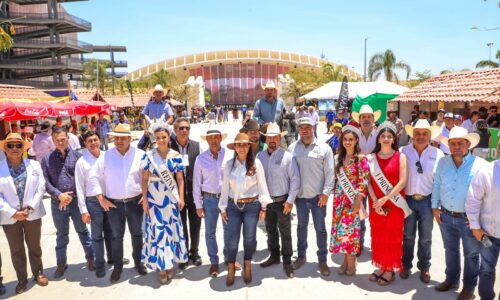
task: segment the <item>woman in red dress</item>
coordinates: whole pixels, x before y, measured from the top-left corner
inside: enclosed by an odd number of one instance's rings
[[[384,286],[390,284],[395,278],[394,272],[402,268],[402,249],[405,213],[401,208],[395,205],[392,200],[398,193],[404,198],[404,190],[407,180],[407,165],[405,155],[399,152],[397,147],[398,143],[397,139],[395,126],[389,122],[385,122],[379,126],[377,137],[377,144],[370,158],[372,171],[370,175],[370,184],[368,189],[370,197],[369,202],[370,213],[369,217],[371,228],[372,254],[372,262],[378,269],[370,275],[370,281],[375,281],[380,285]],[[387,181],[394,187],[384,194],[374,179],[375,172],[373,172],[374,160],[377,161],[381,171]]]

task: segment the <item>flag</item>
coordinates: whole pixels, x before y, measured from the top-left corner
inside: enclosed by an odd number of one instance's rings
[[[347,76],[344,76],[341,87],[338,99],[337,100],[336,110],[348,110],[348,107],[349,109],[351,102],[350,104],[348,89],[348,81]]]

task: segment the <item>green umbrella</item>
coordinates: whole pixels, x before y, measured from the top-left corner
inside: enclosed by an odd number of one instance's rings
[[[399,94],[388,94],[376,93],[371,95],[364,98],[357,96],[356,97],[352,104],[352,112],[359,112],[362,105],[367,104],[371,106],[374,111],[380,110],[382,112],[380,118],[377,122],[381,123],[386,120],[387,110],[387,102],[395,98]]]

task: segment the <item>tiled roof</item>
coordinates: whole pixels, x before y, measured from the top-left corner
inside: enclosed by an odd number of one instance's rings
[[[405,92],[394,99],[394,101],[407,102],[436,102],[440,101],[447,102],[471,102],[475,101],[484,102],[500,102],[500,68],[485,70],[478,70],[447,74],[440,75],[432,78]]]
[[[0,84],[0,98],[24,99],[30,98],[43,98],[41,99],[54,98],[41,90],[32,87],[15,85]]]

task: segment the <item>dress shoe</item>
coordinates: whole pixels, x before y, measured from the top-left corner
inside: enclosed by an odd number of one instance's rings
[[[235,263],[233,262],[228,262],[227,265],[227,271],[226,286],[231,286],[234,284],[235,276]]]
[[[117,268],[115,267],[110,277],[110,281],[112,284],[117,283],[120,279],[122,272],[122,268]]]
[[[209,272],[209,276],[210,276],[214,278],[218,276],[219,272],[219,268],[218,264],[212,264],[210,267]]]
[[[441,292],[443,292],[448,291],[452,289],[456,289],[458,288],[458,284],[453,284],[446,282],[448,281],[443,281],[443,282],[436,286],[435,285],[435,290]]]
[[[26,291],[27,289],[28,280],[21,280],[17,285],[15,289],[15,293],[18,294],[20,294]]]
[[[401,271],[399,273],[399,277],[402,279],[408,279],[410,275],[410,269],[408,268],[403,267]]]
[[[293,268],[291,263],[283,263],[283,267],[286,274],[288,278],[292,278],[294,277],[294,273]]]
[[[301,258],[299,257],[292,263],[292,267],[294,270],[298,270],[299,269],[306,263],[306,259],[305,258]]]
[[[330,275],[330,271],[328,266],[326,262],[320,262],[319,265],[319,270],[321,274],[322,275],[326,277]]]
[[[122,260],[122,264],[125,265],[129,264],[130,262],[130,260],[126,258],[123,258]],[[109,259],[107,262],[108,265],[112,265],[114,264],[113,260]]]
[[[251,264],[251,260],[244,260],[243,277],[245,283],[247,284],[251,283],[252,279]]]
[[[469,290],[462,289],[462,290],[459,294],[457,298],[457,300],[471,300],[475,298],[474,292],[472,291],[467,291]]]
[[[180,263],[179,262],[178,267],[180,270],[184,270],[188,267],[188,263],[187,262],[185,263]]]
[[[3,284],[3,277],[0,276],[0,295],[4,295],[6,292],[6,288]]]
[[[47,286],[48,284],[48,278],[43,274],[38,274],[35,278],[35,282],[40,286]]]
[[[420,280],[424,283],[429,283],[430,281],[430,274],[428,270],[424,271],[421,271],[420,274]]]
[[[96,270],[95,261],[94,259],[88,259],[87,262],[87,269],[90,271],[94,271]]]
[[[96,270],[96,277],[101,278],[105,276],[106,274],[106,269],[103,267],[97,267]]]
[[[268,267],[275,264],[279,264],[280,262],[280,258],[278,257],[270,256],[267,260],[261,263],[260,262],[260,267]]]
[[[142,264],[139,264],[135,266],[135,268],[140,275],[147,275],[147,271],[146,267]]]
[[[200,266],[202,265],[202,261],[201,257],[197,254],[193,254],[195,255],[191,255],[189,259],[192,263],[192,264],[196,266]]]
[[[57,266],[56,271],[55,269],[54,275],[53,275],[55,279],[61,278],[64,274],[68,267],[68,265],[64,264],[66,265],[63,265]]]

